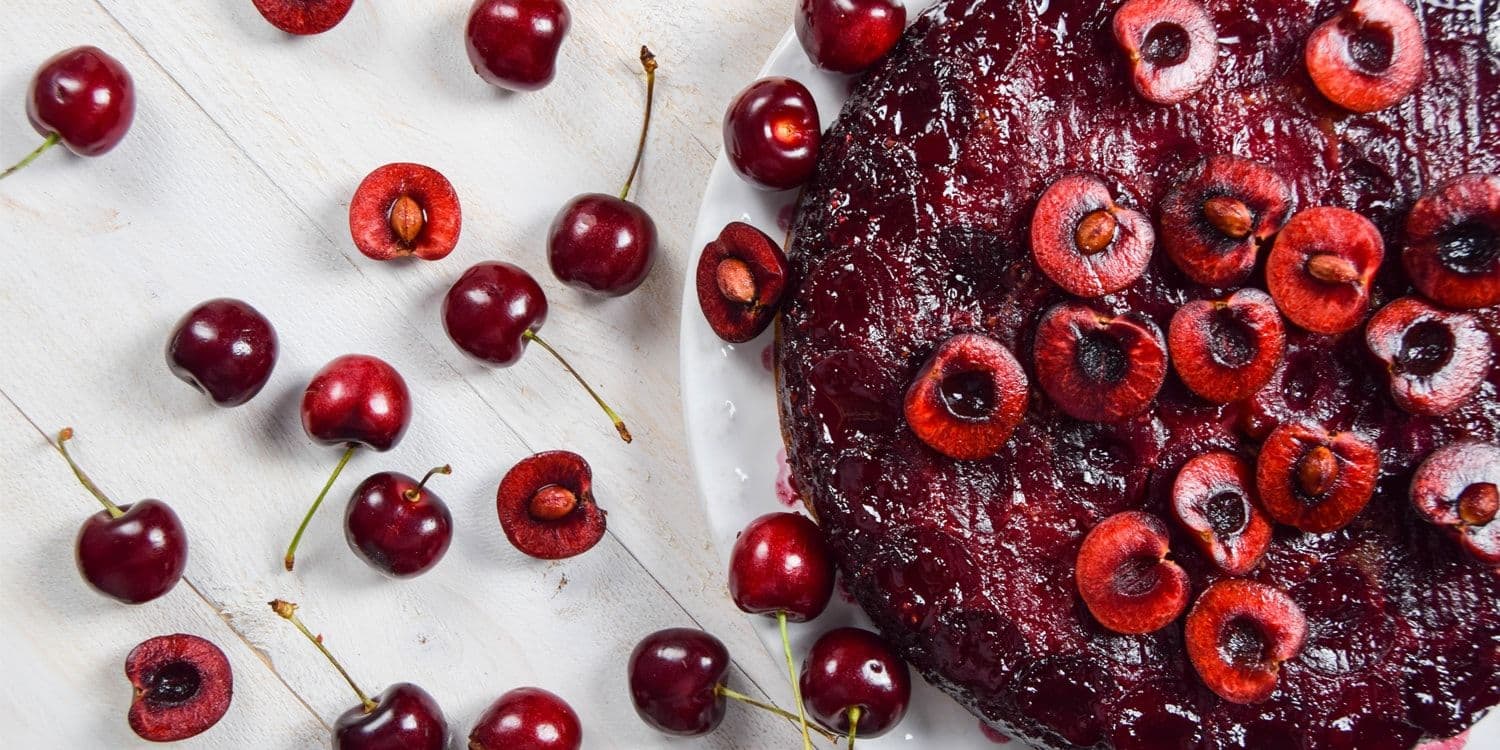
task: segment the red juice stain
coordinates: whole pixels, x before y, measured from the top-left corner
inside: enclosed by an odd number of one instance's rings
[[[774,353],[774,344],[767,344],[763,349],[760,355],[760,360],[763,367],[768,373],[774,371],[773,355]]]
[[[979,723],[980,730],[984,737],[993,743],[998,744],[1008,744],[1011,740],[1011,738],[990,726],[982,720]]]
[[[1463,732],[1448,739],[1437,740],[1419,746],[1419,750],[1462,750],[1466,747],[1469,730]]]
[[[777,227],[784,233],[790,231],[795,214],[797,202],[794,200],[780,207],[777,216]]]
[[[778,450],[777,461],[778,469],[775,484],[775,490],[777,498],[783,505],[794,508],[799,507],[802,503],[800,495],[792,486],[785,448]]]

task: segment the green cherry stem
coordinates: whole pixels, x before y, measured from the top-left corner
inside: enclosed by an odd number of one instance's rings
[[[642,160],[651,121],[654,94],[655,74],[658,66],[654,55],[647,46],[643,45],[640,52],[640,62],[646,74],[646,95],[645,112],[637,148],[632,166],[619,196],[622,201],[627,199]]]
[[[450,465],[445,464],[441,466],[430,469],[415,487],[407,489],[403,494],[404,499],[410,502],[416,502],[420,497],[425,486],[432,477],[437,474],[450,475],[452,470]]]
[[[860,706],[855,706],[850,708],[849,715],[849,730],[847,735],[848,739],[848,750],[854,750],[858,724],[862,711]]]
[[[769,712],[789,721],[795,725],[799,724],[799,716],[772,704],[760,701],[721,685],[715,687],[715,692],[719,695]],[[809,729],[818,733],[830,742],[837,742],[837,736],[817,726],[810,726]]]
[[[538,344],[562,365],[595,401],[611,420],[622,440],[627,443],[632,442],[633,437],[623,421],[618,415],[584,379],[562,355],[533,331],[527,330],[522,335],[524,340]]]
[[[358,444],[350,444],[346,449],[337,465],[304,517],[288,547],[284,559],[284,566],[287,571],[293,571],[296,550],[307,527],[331,488],[357,449]]]
[[[374,711],[377,707],[377,703],[369,697],[355,682],[345,669],[324,644],[321,638],[310,631],[295,613],[299,605],[278,599],[268,603],[276,614],[292,623],[328,660],[354,691],[363,705],[363,709],[366,714]]]
[[[67,450],[66,443],[74,437],[73,429],[69,427],[61,430],[57,435],[55,447],[66,461],[79,482],[99,501],[113,518],[120,518],[125,512],[105,494],[98,487],[74,460]]]
[[[60,142],[60,136],[57,132],[48,135],[42,144],[20,161],[1,172],[0,173],[0,179],[7,177],[27,166],[52,147]]]
[[[797,707],[797,713],[802,735],[804,750],[811,750],[812,746],[806,714],[802,699],[796,666],[793,657],[787,629],[787,620],[785,611],[778,611],[776,615],[794,699]]]

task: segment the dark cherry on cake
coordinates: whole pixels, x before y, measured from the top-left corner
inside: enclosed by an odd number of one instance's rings
[[[1082,0],[938,0],[853,87],[797,203],[774,356],[788,464],[849,590],[899,657],[1004,734],[1053,749],[1199,747],[1400,748],[1463,731],[1500,700],[1500,579],[1494,575],[1494,452],[1500,444],[1492,338],[1500,317],[1500,143],[1477,136],[1500,109],[1500,69],[1486,24],[1470,9],[1371,1]],[[934,449],[905,407],[908,390],[943,344],[956,336],[983,336],[1013,354],[1031,388],[1020,419],[991,455],[961,459]],[[968,404],[978,376],[950,392]]]
[[[583,731],[578,716],[567,702],[555,694],[539,688],[523,687],[506,692],[487,708],[477,721],[468,738],[468,750],[579,750],[582,746]]]
[[[135,92],[132,77],[118,60],[94,46],[79,46],[62,51],[42,63],[33,76],[27,93],[27,116],[33,128],[44,137],[43,143],[20,161],[0,172],[0,180],[25,167],[53,146],[60,143],[79,156],[98,156],[111,150],[121,141],[132,123],[135,110]]]
[[[1006,442],[1024,414],[1027,400],[1027,377],[1012,353],[997,341],[978,334],[960,334],[940,344],[920,370],[906,392],[903,407],[907,423],[922,441],[939,452],[957,459],[979,459],[991,456]]]
[[[475,72],[488,83],[512,91],[533,91],[546,86],[554,77],[558,52],[570,28],[572,16],[563,0],[476,0],[470,11],[465,32],[466,50]]]
[[[351,550],[372,567],[394,578],[408,578],[427,572],[441,560],[452,541],[453,518],[445,502],[425,486],[435,474],[451,474],[451,468],[446,465],[432,469],[420,480],[398,472],[382,472],[369,476],[355,489],[346,508],[344,522],[346,539]]]
[[[174,634],[151,638],[135,646],[126,657],[124,671],[134,690],[128,717],[129,726],[141,738],[154,742],[173,742],[198,735],[214,726],[230,708],[233,695],[233,678],[231,665],[224,653],[210,641],[191,634]]]
[[[810,649],[802,664],[800,687],[809,715],[825,727],[849,738],[851,748],[857,738],[875,738],[887,733],[901,721],[909,705],[911,688],[909,668],[876,633],[856,628],[843,627],[831,630],[821,635]]]
[[[267,22],[286,33],[300,36],[320,34],[331,29],[340,23],[352,7],[353,0],[253,0],[253,4]]]
[[[541,559],[562,559],[582,554],[597,544],[606,532],[606,512],[597,505],[593,492],[591,467],[583,457],[568,451],[546,451],[527,457],[512,467],[503,478],[497,491],[497,512],[502,529],[513,546],[526,555]]]
[[[279,342],[273,326],[261,313],[247,303],[236,299],[220,298],[201,303],[185,314],[174,327],[166,347],[167,365],[176,376],[206,394],[217,405],[227,407],[242,405],[259,393],[270,377],[279,353]]]
[[[461,228],[461,208],[456,192],[449,181],[438,171],[422,164],[399,162],[384,165],[372,171],[360,182],[350,203],[349,224],[354,243],[361,253],[375,260],[415,257],[425,260],[438,260],[449,255],[457,244]]]

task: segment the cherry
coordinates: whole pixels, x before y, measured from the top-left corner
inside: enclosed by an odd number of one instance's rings
[[[818,67],[832,72],[850,74],[859,72],[873,65],[895,47],[905,27],[906,11],[900,0],[801,0],[793,22],[796,34],[809,59]]]
[[[1366,343],[1373,355],[1386,366],[1391,396],[1401,409],[1415,414],[1438,415],[1450,412],[1466,403],[1480,390],[1490,370],[1492,351],[1490,338],[1474,315],[1435,308],[1415,297],[1406,297],[1391,302],[1372,316],[1366,327]]]
[[[253,0],[255,7],[269,23],[284,32],[296,35],[314,35],[328,31],[340,23],[352,7],[353,0]]]
[[[74,437],[72,428],[64,428],[57,436],[55,446],[83,487],[104,506],[104,510],[90,516],[80,528],[75,541],[75,559],[80,574],[96,591],[126,604],[142,604],[168,593],[181,578],[187,562],[188,544],[186,533],[177,515],[166,503],[152,499],[120,506],[111,501],[71,457],[65,444]]]
[[[1292,217],[1278,235],[1267,260],[1266,273],[1267,288],[1282,313],[1295,324],[1315,333],[1332,334],[1342,333],[1358,325],[1367,310],[1371,284],[1384,256],[1384,245],[1378,230],[1368,219],[1344,208],[1316,207],[1301,211]]]
[[[333,747],[337,750],[445,750],[448,742],[448,727],[446,719],[433,697],[418,686],[408,683],[395,683],[372,699],[361,689],[323,643],[322,637],[311,632],[296,614],[299,605],[282,600],[273,600],[268,604],[277,615],[287,620],[322,653],[358,696],[360,703],[341,714],[333,727]]]
[[[461,208],[457,195],[450,182],[439,171],[420,164],[399,162],[384,165],[374,170],[361,181],[350,203],[349,224],[353,241],[363,255],[381,261],[413,256],[425,260],[438,260],[450,254],[455,247],[461,231]]]
[[[1456,308],[1481,308],[1500,303],[1500,174],[1467,174],[1443,182],[1415,203],[1406,221],[1406,235],[1409,243],[1403,254],[1403,264],[1414,286],[1425,296],[1441,305]]]
[[[1424,519],[1446,530],[1477,562],[1500,567],[1500,488],[1500,447],[1485,443],[1465,441],[1440,448],[1425,459],[1414,474],[1410,489],[1410,501]]]
[[[1194,0],[1128,0],[1116,11],[1112,26],[1114,38],[1126,55],[1131,71],[1132,83],[1142,97],[1156,104],[1169,105],[1184,101],[1200,90],[1212,76],[1218,56],[1218,33],[1211,16],[1203,4]]]
[[[777,243],[763,232],[743,222],[731,222],[725,226],[717,238],[706,245],[700,255],[696,270],[696,287],[700,308],[713,331],[722,339],[731,343],[743,343],[752,340],[768,327],[779,309],[788,281],[789,261]]]
[[[560,0],[476,0],[470,11],[465,32],[466,48],[475,72],[488,83],[511,91],[533,91],[545,87],[554,78],[558,51],[570,28],[571,16],[565,3]]]
[[[729,162],[742,177],[756,187],[771,190],[783,190],[798,187],[810,178],[816,165],[816,158],[821,140],[821,128],[816,103],[808,89],[798,81],[783,77],[769,77],[753,82],[731,101],[724,118],[723,137]]]
[[[632,442],[632,436],[622,420],[567,361],[537,334],[547,318],[548,307],[546,297],[534,278],[524,270],[510,263],[492,261],[478,263],[467,270],[452,286],[445,297],[442,310],[445,331],[458,348],[478,360],[501,367],[508,367],[519,361],[528,343],[535,342],[555,358],[595,401],[611,420],[623,441]]]
[[[1212,402],[1226,403],[1248,398],[1268,383],[1284,359],[1285,335],[1281,317],[1269,295],[1254,288],[1244,288],[1218,300],[1196,300],[1183,305],[1174,314],[1169,325],[1168,342],[1171,362],[1183,383],[1196,394]]]
[[[513,546],[524,554],[541,559],[562,559],[582,554],[597,544],[606,533],[606,512],[598,507],[593,493],[591,468],[584,458],[569,451],[549,451],[535,454],[520,461],[506,473],[497,490],[497,512],[502,529]]]
[[[124,671],[134,690],[128,717],[129,726],[140,738],[154,742],[172,742],[195,736],[213,727],[229,709],[234,694],[231,663],[217,646],[200,637],[183,633],[151,638],[135,646],[126,657]]]
[[[121,141],[131,125],[135,109],[135,92],[131,76],[119,61],[94,46],[79,46],[60,52],[43,63],[33,76],[27,95],[27,113],[33,128],[46,138],[42,144],[19,162],[0,173],[2,179],[25,167],[60,141],[71,151],[81,156],[98,156],[110,151]]]
[[[1316,28],[1308,38],[1305,50],[1305,65],[1315,86],[1330,101],[1348,110],[1363,113],[1385,109],[1403,100],[1413,92],[1422,79],[1425,51],[1421,23],[1403,0],[1355,0]]]
[[[1223,579],[1209,586],[1199,597],[1188,614],[1184,630],[1184,639],[1189,658],[1204,683],[1224,700],[1242,704],[1259,703],[1270,697],[1277,684],[1280,665],[1298,655],[1306,637],[1308,624],[1301,610],[1286,592],[1268,585],[1244,579]]]
[[[185,314],[174,327],[166,348],[167,365],[176,376],[206,394],[220,407],[240,406],[257,395],[268,380],[277,360],[279,347],[278,338],[270,322],[252,306],[240,300],[221,298],[202,303]]]
[[[1258,459],[1256,481],[1259,495],[1265,510],[1276,521],[1311,533],[1326,533],[1343,527],[1361,511],[1371,498],[1380,469],[1380,455],[1374,445],[1352,432],[1332,432],[1306,423],[1295,422],[1280,425],[1265,439]]]
[[[1211,156],[1196,165],[1186,178],[1166,195],[1161,206],[1161,243],[1168,256],[1192,280],[1209,286],[1224,287],[1240,283],[1252,272],[1259,251],[1284,224],[1293,201],[1291,187],[1268,166],[1228,154]]]
[[[1092,614],[1105,627],[1118,633],[1137,634],[1156,631],[1176,620],[1187,606],[1189,587],[1187,574],[1175,562],[1168,560],[1169,540],[1167,525],[1155,516],[1139,511],[1129,511],[1113,515],[1100,522],[1086,535],[1079,549],[1075,569],[1075,581],[1081,596]]]
[[[550,226],[548,241],[548,260],[553,273],[562,281],[577,288],[611,297],[627,294],[643,282],[654,264],[657,244],[657,231],[654,222],[646,211],[627,199],[643,157],[650,125],[657,63],[655,56],[643,45],[639,57],[647,79],[645,112],[634,161],[618,197],[600,193],[579,195],[565,204]]]
[[[414,577],[428,571],[442,559],[451,543],[453,520],[447,505],[436,495],[424,487],[434,474],[451,474],[451,467],[444,465],[431,470],[419,481],[398,472],[382,472],[369,476],[354,491],[347,506],[344,519],[346,540],[353,552],[371,566],[393,577],[402,578]]]
[[[1245,461],[1227,451],[1213,451],[1198,455],[1186,462],[1178,474],[1172,489],[1171,504],[1173,515],[1202,553],[1223,571],[1232,575],[1244,575],[1255,567],[1269,547],[1273,530],[1253,493],[1253,474]]]
[[[580,750],[583,732],[577,715],[568,703],[555,694],[539,688],[523,687],[506,692],[486,709],[469,735],[468,750]]]
[[[1143,273],[1150,259],[1155,240],[1151,223],[1145,215],[1116,203],[1108,187],[1097,177],[1090,175],[1072,175],[1058,180],[1048,187],[1039,199],[1033,214],[1030,232],[1031,252],[1038,269],[1065,291],[1076,296],[1095,297],[1116,292],[1130,285]]]
[[[301,419],[306,434],[318,444],[346,446],[342,457],[304,517],[287,549],[284,562],[287,571],[293,570],[296,550],[308,525],[334,483],[357,449],[364,446],[384,453],[399,443],[409,425],[411,414],[410,395],[404,380],[396,370],[384,361],[368,355],[346,355],[333,360],[315,375],[305,390],[301,404]]]
[[[1159,329],[1149,318],[1136,314],[1114,317],[1103,315],[1080,302],[1059,303],[1044,314],[1036,329],[1034,358],[1037,377],[1043,389],[1059,409],[1077,419],[1092,421],[1117,421],[1139,414],[1151,404],[1164,381],[1167,368],[1166,345]]]
[[[981,459],[994,455],[1005,444],[1025,413],[1028,387],[1025,373],[1011,352],[996,340],[979,334],[959,334],[940,344],[913,380],[904,398],[904,413],[911,429],[923,442],[943,454],[956,459]]]
[[[808,713],[825,727],[848,737],[851,748],[856,737],[875,738],[886,733],[904,718],[910,699],[911,685],[908,667],[878,635],[866,630],[845,627],[831,630],[821,635],[811,648],[802,665],[801,690],[806,699]]]

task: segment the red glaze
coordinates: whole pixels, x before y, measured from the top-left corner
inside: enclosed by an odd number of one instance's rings
[[[1118,633],[1132,634],[1149,633],[1165,627],[1180,616],[1187,605],[1189,593],[1188,576],[1178,564],[1166,559],[1169,551],[1168,528],[1159,518],[1139,511],[1128,511],[1104,519],[1085,536],[1079,549],[1075,569],[1076,586],[1088,609],[1103,626]]]
[[[345,355],[332,361],[316,374],[304,392],[301,407],[302,424],[309,437],[323,445],[360,445],[386,452],[399,443],[409,425],[411,416],[411,399],[405,381],[397,371],[383,360],[368,355]]]
[[[506,692],[487,708],[477,721],[468,738],[468,750],[579,750],[582,745],[583,732],[577,714],[561,697],[540,688],[523,687]]]
[[[1162,105],[1176,104],[1193,96],[1212,78],[1218,55],[1218,31],[1211,16],[1203,4],[1194,0],[1127,0],[1115,12],[1112,28],[1114,37],[1126,57],[1133,83],[1138,93],[1148,101]]]
[[[458,241],[461,228],[461,207],[456,193],[451,184],[441,173],[427,166],[411,163],[391,163],[377,168],[364,178],[356,190],[349,209],[349,226],[354,243],[361,253],[375,260],[388,260],[400,257],[415,257],[425,260],[438,260],[450,254]]]
[[[396,683],[375,697],[376,709],[367,712],[363,705],[356,705],[339,716],[334,726],[332,747],[336,750],[447,750],[448,725],[440,708],[430,694],[418,686],[408,683]]]
[[[570,28],[571,18],[568,8],[562,0],[477,0],[470,11],[465,33],[466,48],[475,72],[489,84],[514,91],[532,91],[545,87],[554,77],[558,52]]]
[[[833,563],[818,527],[807,517],[793,513],[770,513],[755,519],[740,533],[731,551],[728,582],[731,599],[745,612],[755,614],[785,613],[788,622],[805,622],[821,614],[831,599],[834,581]]]
[[[219,406],[230,407],[245,403],[259,393],[269,378],[277,360],[279,347],[278,338],[270,322],[254,308],[240,300],[221,298],[202,303],[185,314],[174,327],[166,348],[167,365],[176,376],[206,394]]]
[[[1142,274],[1150,260],[1155,241],[1154,231],[1148,218],[1139,212],[1117,205],[1107,185],[1093,175],[1073,175],[1054,182],[1039,198],[1033,215],[1030,232],[1032,255],[1038,269],[1069,294],[1092,297],[1113,293],[1130,285]]]
[[[908,667],[877,634],[861,629],[844,627],[828,631],[819,637],[804,659],[801,671],[800,686],[809,716],[828,729],[841,734],[849,734],[852,708],[859,708],[855,733],[857,738],[875,738],[885,734],[903,719],[909,705],[911,685]]]
[[[175,587],[184,572],[188,555],[188,539],[181,521],[168,505],[158,500],[148,499],[119,507],[125,513],[116,519],[105,509],[90,516],[80,528],[75,541],[75,558],[79,572],[94,589],[105,595],[127,604],[140,604],[160,597]]]
[[[428,571],[443,558],[452,540],[453,520],[450,511],[442,499],[408,475],[395,472],[382,472],[369,476],[354,491],[346,508],[344,519],[346,540],[351,550],[372,567],[396,578],[415,577]]]
[[[665,733],[683,736],[701,736],[714,730],[724,719],[727,701],[718,689],[724,685],[731,663],[727,650],[717,638],[703,631],[689,628],[670,628],[647,635],[635,648],[628,660],[628,680],[632,701],[639,716],[649,725]]]
[[[939,344],[907,389],[903,412],[911,429],[925,443],[942,454],[958,459],[982,459],[993,455],[1006,442],[1025,412],[1028,387],[1026,375],[1012,353],[997,341],[979,334],[961,334]]]
[[[803,84],[790,78],[770,77],[753,82],[732,100],[724,117],[723,136],[726,153],[731,164],[742,177],[755,186],[771,190],[783,190],[797,187],[808,180],[814,167],[821,138],[821,127],[815,100]]]
[[[1457,308],[1482,308],[1500,303],[1500,174],[1467,174],[1448,180],[1417,200],[1407,217],[1406,228],[1407,246],[1403,254],[1403,264],[1413,284],[1425,296],[1442,305]]]
[[[850,74],[859,72],[871,66],[889,52],[899,40],[906,21],[906,7],[898,0],[800,0],[794,20],[794,29],[803,48],[812,62],[820,68],[833,72]]]
[[[233,681],[231,664],[220,649],[211,642],[194,635],[175,634],[150,638],[134,647],[126,657],[124,671],[134,690],[128,716],[128,724],[139,737],[154,742],[174,742],[198,735],[214,726],[229,709],[233,694]]]
[[[632,202],[602,193],[591,193],[576,197],[564,205],[550,227],[548,241],[548,262],[557,278],[573,287],[611,297],[624,295],[637,288],[645,280],[655,261],[657,242],[657,230],[654,222],[646,211]]]
[[[1301,650],[1307,633],[1307,622],[1301,610],[1285,592],[1264,584],[1243,579],[1224,579],[1212,585],[1199,596],[1187,618],[1184,635],[1188,655],[1205,685],[1227,701],[1240,704],[1259,703],[1270,698],[1277,685],[1281,664],[1295,658]]]
[[[472,266],[452,285],[444,300],[442,313],[445,330],[455,345],[474,358],[503,368],[515,364],[524,353],[527,342],[523,334],[538,332],[546,319],[548,307],[545,295],[533,277],[516,265],[490,260]]]
[[[1218,300],[1196,300],[1183,305],[1172,317],[1168,333],[1168,345],[1172,364],[1179,377],[1190,390],[1207,400],[1218,403],[1238,401],[1254,394],[1268,382],[1282,362],[1285,349],[1285,334],[1281,317],[1269,295],[1257,289],[1245,288]]]
[[[1372,112],[1395,105],[1411,94],[1422,80],[1425,49],[1421,26],[1412,9],[1402,0],[1353,0],[1345,8],[1314,30],[1308,38],[1304,55],[1307,71],[1318,90],[1333,103],[1355,112]]]
[[[120,62],[96,47],[83,46],[64,50],[43,63],[33,77],[27,95],[27,113],[32,126],[43,136],[56,134],[69,150],[81,156],[97,156],[112,150],[121,140],[132,124],[136,103],[132,77]]]
[[[1272,526],[1254,493],[1254,479],[1250,465],[1228,451],[1214,451],[1195,456],[1183,465],[1173,484],[1171,505],[1173,516],[1199,550],[1220,569],[1231,575],[1245,575],[1258,564],[1272,541]]]
[[[597,505],[592,490],[592,470],[584,458],[569,451],[546,451],[527,457],[511,468],[502,480],[497,491],[497,512],[502,529],[513,546],[525,554],[541,559],[563,559],[584,553],[597,544],[605,534],[607,513]]]
[[[314,35],[328,31],[340,23],[352,6],[354,0],[253,0],[255,7],[267,21],[280,30],[293,35]]]

